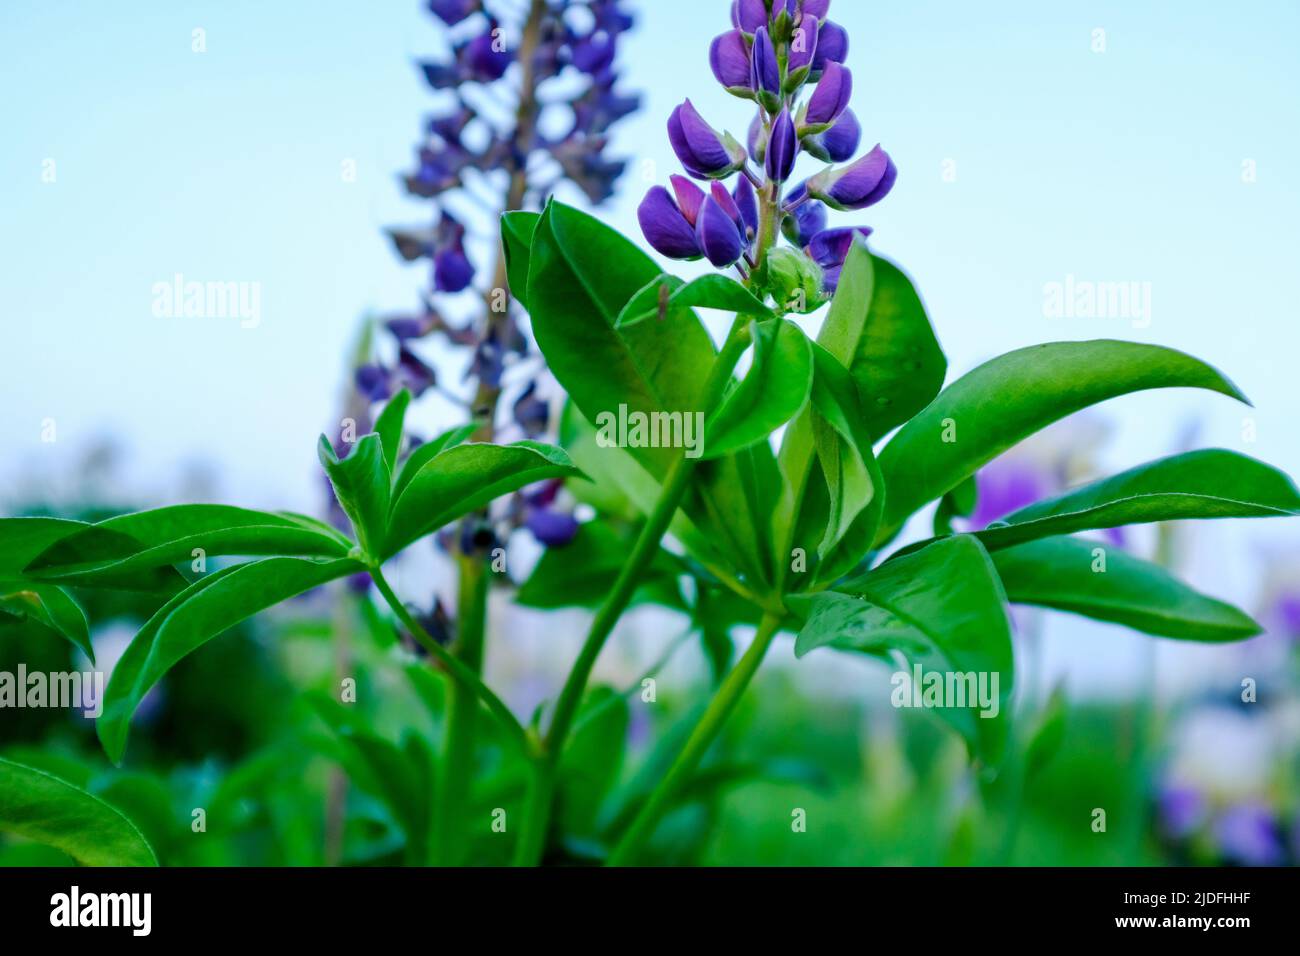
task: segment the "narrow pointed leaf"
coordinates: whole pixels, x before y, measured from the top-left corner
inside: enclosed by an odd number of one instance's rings
[[[1221,449],[1206,449],[1166,457],[1024,507],[976,534],[991,551],[1034,539],[1083,531],[1168,520],[1300,516],[1300,492],[1288,476],[1267,464],[1238,453]]]
[[[527,293],[530,255],[533,236],[540,215],[529,211],[512,211],[504,214],[501,221],[502,245],[506,259],[507,275],[511,296],[526,309],[530,310]]]
[[[364,570],[364,565],[352,559],[322,560],[286,557],[274,557],[226,568],[207,575],[171,599],[141,628],[113,670],[105,695],[104,711],[97,724],[98,734],[110,759],[119,764],[125,749],[129,720],[146,693],[181,659],[224,631],[259,612],[330,581]]]
[[[709,274],[687,282],[666,274],[657,276],[635,294],[622,309],[614,324],[619,327],[650,318],[661,318],[673,309],[711,308],[767,320],[776,319],[776,313],[733,278],[718,274]]]
[[[1234,385],[1214,368],[1185,354],[1159,346],[1108,340],[1043,344],[1008,353],[990,361],[957,380],[897,433],[880,454],[880,465],[890,492],[878,541],[888,540],[916,510],[952,489],[985,464],[1031,434],[1064,417],[1106,399],[1142,390],[1171,387],[1203,388],[1246,401]]]
[[[61,850],[85,866],[156,866],[158,862],[153,850],[138,827],[119,811],[98,797],[49,773],[0,757],[0,830]]]
[[[1153,635],[1201,641],[1234,641],[1260,634],[1260,625],[1239,609],[1196,591],[1159,566],[1098,542],[1066,537],[1053,537],[1014,546],[991,555],[1011,602],[1043,606],[1125,626]]]
[[[93,664],[95,657],[89,634],[89,626],[84,612],[77,602],[62,589],[51,584],[19,579],[0,579],[0,608],[18,616],[30,618],[65,638],[85,654]]]
[[[522,441],[511,445],[465,444],[446,449],[426,462],[411,478],[395,502],[388,522],[390,530],[388,545],[383,557],[389,557],[413,541],[502,496],[534,482],[554,478],[582,477],[563,449],[531,441]]]
[[[363,437],[355,444],[346,458],[339,460],[326,436],[322,435],[318,444],[319,459],[333,487],[338,502],[351,521],[359,543],[369,556],[378,557],[384,553],[391,488],[391,474],[385,459],[381,436],[372,433]]]
[[[139,575],[180,562],[191,563],[195,557],[274,555],[345,556],[350,545],[341,534],[305,516],[263,512],[215,504],[189,504],[172,506],[119,516],[84,527],[54,544],[30,562],[26,574],[46,580],[66,581],[81,586],[96,586]]]
[[[403,388],[389,400],[375,422],[375,432],[380,436],[384,459],[390,474],[395,474],[398,456],[400,452],[405,416],[411,400],[411,394],[408,389]]]

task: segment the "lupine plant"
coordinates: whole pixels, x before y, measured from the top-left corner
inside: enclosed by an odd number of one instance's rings
[[[1041,344],[999,356],[943,387],[948,365],[912,280],[866,245],[867,225],[827,228],[827,211],[860,211],[885,198],[897,179],[894,163],[878,145],[859,156],[847,33],[829,18],[829,0],[735,0],[731,28],[709,47],[710,64],[725,92],[754,102],[755,118],[744,143],[712,127],[689,100],[669,116],[666,132],[686,174],[651,189],[638,210],[645,241],[670,260],[705,260],[717,270],[687,282],[663,271],[637,242],[561,202],[502,217],[510,293],[527,310],[538,346],[569,398],[558,446],[471,442],[472,427],[453,430],[406,453],[401,438],[409,393],[398,392],[345,459],[322,437],[321,461],[351,528],[347,534],[304,516],[189,504],[92,524],[21,518],[4,522],[6,569],[57,628],[68,585],[158,590],[167,600],[138,635],[112,676],[98,733],[110,758],[122,759],[131,715],[146,692],[181,658],[234,623],[328,581],[367,573],[395,619],[419,641],[453,686],[485,711],[526,778],[526,790],[502,803],[524,810],[513,837],[514,860],[526,866],[563,858],[566,838],[584,837],[587,857],[615,865],[641,861],[662,819],[686,797],[699,768],[781,632],[794,633],[793,652],[863,655],[933,674],[993,677],[994,701],[943,702],[935,712],[963,739],[978,779],[1015,786],[1045,744],[1013,727],[1014,656],[1008,603],[1039,605],[1186,641],[1234,642],[1259,631],[1248,614],[1190,588],[1160,567],[1083,534],[1127,525],[1198,518],[1300,515],[1300,492],[1282,472],[1235,452],[1213,449],[1174,455],[1035,501],[983,526],[958,519],[976,512],[977,472],[1000,454],[1055,421],[1112,397],[1153,388],[1200,388],[1245,402],[1236,385],[1203,361],[1160,346],[1106,340]],[[434,639],[392,590],[383,568],[404,549],[517,488],[557,478],[598,509],[567,546],[548,551],[521,595],[544,593],[548,604],[596,605],[588,632],[559,695],[522,723],[476,671]],[[590,810],[609,798],[608,768],[624,745],[596,746],[589,731],[610,699],[588,685],[595,663],[626,607],[647,598],[710,620],[712,633],[755,627],[743,655],[716,654],[718,679],[647,781],[608,813]],[[392,747],[383,764],[416,804],[424,795],[453,768]],[[695,309],[720,309],[735,316],[718,348]],[[196,574],[194,551],[256,559]],[[632,541],[610,539],[606,519],[632,514],[639,520]],[[796,319],[830,303],[814,341]],[[918,539],[913,518],[933,503],[932,527]]]

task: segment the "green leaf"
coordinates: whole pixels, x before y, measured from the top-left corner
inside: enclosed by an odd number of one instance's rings
[[[39,555],[58,541],[89,526],[84,522],[72,520],[46,517],[18,517],[14,518],[0,518],[0,574],[10,576],[19,574]]]
[[[992,557],[1010,602],[1043,606],[1125,626],[1153,635],[1202,641],[1218,642],[1245,639],[1261,632],[1260,626],[1243,612],[1228,604],[1204,595],[1180,581],[1162,567],[1101,543],[1066,537],[1042,539],[992,553]]]
[[[686,283],[674,276],[663,274],[655,277],[630,298],[613,323],[616,328],[650,318],[666,318],[668,313],[675,310],[698,308],[709,308],[732,312],[765,320],[775,319],[777,314],[732,277],[711,273]]]
[[[522,441],[508,445],[474,443],[458,445],[444,450],[427,461],[411,477],[394,503],[388,520],[389,538],[383,557],[388,558],[412,542],[497,498],[534,482],[554,478],[582,477],[563,449],[532,441]]]
[[[1062,688],[1059,684],[1053,691],[1026,746],[1024,775],[1027,781],[1031,781],[1038,776],[1058,753],[1064,740],[1067,720],[1066,700]]]
[[[1010,447],[1053,422],[1100,401],[1140,390],[1170,387],[1200,387],[1246,401],[1234,385],[1209,365],[1175,350],[1152,345],[1106,340],[1042,344],[1008,353],[985,363],[949,386],[886,445],[879,460],[890,493],[877,542],[888,541],[914,511],[953,488]]]
[[[1300,516],[1300,492],[1288,476],[1267,464],[1238,453],[1221,449],[1206,449],[1166,457],[1027,506],[975,534],[992,551],[1030,540],[1080,531],[1162,521],[1192,519]]]
[[[89,625],[84,612],[74,599],[58,586],[19,579],[0,579],[0,607],[19,616],[29,617],[65,638],[84,653],[93,664],[95,657],[89,634]]]
[[[414,449],[408,456],[395,480],[391,500],[396,501],[416,474],[431,460],[443,451],[467,442],[479,426],[471,423],[453,428]]]
[[[795,652],[798,657],[825,646],[865,653],[888,660],[896,651],[925,674],[942,674],[947,684],[949,674],[973,674],[991,696],[985,717],[975,694],[975,706],[957,706],[954,699],[935,709],[938,716],[961,733],[973,754],[992,764],[1000,758],[1005,744],[1014,671],[1010,631],[1003,590],[988,554],[972,536],[964,535],[937,541],[919,552],[894,560],[840,586],[838,591],[786,597],[789,608],[807,619],[796,640]],[[954,678],[954,684],[966,692],[970,683]],[[994,674],[998,680],[995,704],[992,699]],[[924,688],[912,688],[913,698],[920,696]]]
[[[328,438],[322,434],[318,444],[319,459],[329,478],[338,502],[351,521],[358,540],[367,555],[377,558],[385,554],[384,546],[387,535],[391,488],[391,474],[386,461],[382,438],[376,434],[369,434],[359,440],[343,460],[338,459]]]
[[[750,369],[741,383],[727,395],[706,426],[703,456],[708,459],[718,458],[769,439],[770,435],[797,415],[808,402],[813,382],[813,361],[810,343],[799,327],[783,319],[752,324],[753,357]]]
[[[322,560],[287,557],[274,557],[217,570],[200,579],[167,602],[139,631],[115,667],[105,694],[104,712],[97,723],[97,732],[109,758],[119,764],[125,749],[129,720],[146,693],[179,661],[217,635],[261,611],[335,579],[364,570],[362,563],[350,559]]]
[[[506,260],[508,282],[511,294],[526,310],[530,310],[528,299],[528,286],[529,264],[533,235],[540,217],[537,213],[526,211],[512,211],[504,214],[501,221],[502,245]]]
[[[933,525],[936,537],[954,533],[951,522],[954,517],[969,517],[974,511],[978,502],[978,487],[975,476],[971,476],[942,496],[934,516]]]
[[[618,778],[624,756],[630,716],[627,699],[615,690],[598,686],[586,694],[576,717],[573,732],[560,760],[557,816],[568,835],[593,838],[598,835],[597,824],[600,808]]]
[[[79,586],[104,586],[118,580],[128,580],[179,562],[190,563],[197,548],[207,558],[219,556],[288,555],[339,557],[347,554],[350,544],[340,533],[304,516],[263,512],[215,504],[190,504],[172,506],[114,517],[93,525],[86,525],[47,548],[30,563],[26,574],[46,580],[68,581]]]
[[[375,423],[375,432],[380,436],[384,460],[390,474],[396,474],[397,461],[401,446],[405,416],[411,401],[411,393],[404,387],[388,401]]]
[[[0,757],[0,830],[61,850],[85,866],[157,866],[157,860],[152,849],[138,828],[120,812],[101,799],[80,788],[42,771]]]
[[[907,276],[891,262],[868,252],[865,246],[856,242],[849,251],[828,316],[817,341],[850,371],[859,393],[866,430],[874,442],[919,412],[938,394],[946,375],[947,361],[936,339],[921,299]]]

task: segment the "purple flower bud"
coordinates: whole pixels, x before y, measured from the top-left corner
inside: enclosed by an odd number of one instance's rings
[[[756,33],[759,28],[765,27],[768,21],[768,15],[764,0],[733,0],[731,14],[733,25],[747,33],[752,34]]]
[[[858,227],[843,227],[820,231],[807,243],[809,254],[820,266],[827,267],[843,265],[853,244],[871,235],[873,230],[869,227]]]
[[[479,0],[429,0],[428,7],[431,12],[451,27],[465,19],[480,8]]]
[[[819,138],[830,162],[846,162],[856,153],[861,141],[861,126],[852,110],[846,109],[832,127],[824,133]]]
[[[759,220],[757,197],[753,186],[748,177],[741,175],[738,180],[733,192],[733,197],[740,211],[747,237],[751,241],[757,235]]]
[[[547,547],[563,547],[572,541],[579,529],[579,522],[571,513],[561,512],[543,508],[529,508],[525,524],[539,542]]]
[[[720,268],[730,266],[742,256],[743,244],[740,230],[734,218],[710,195],[702,205],[696,227],[696,238],[699,246],[712,264]]]
[[[817,46],[812,65],[813,75],[819,75],[830,62],[844,63],[848,52],[848,35],[845,29],[832,21],[826,20],[820,27]]]
[[[743,166],[745,161],[745,150],[727,134],[719,134],[702,118],[688,99],[673,111],[668,122],[668,131],[672,148],[688,173],[695,178],[704,179],[726,178]]]
[[[763,124],[761,116],[756,113],[749,128],[747,139],[749,152],[756,163],[763,163],[766,151],[767,141],[767,132]]]
[[[749,46],[740,30],[732,30],[715,38],[710,45],[709,57],[710,65],[714,75],[722,86],[735,95],[750,97],[753,92]]]
[[[463,62],[469,73],[469,78],[483,82],[492,82],[501,78],[513,59],[512,52],[504,48],[499,30],[493,23],[489,30],[470,40],[463,52]]]
[[[897,170],[889,156],[877,145],[867,155],[840,169],[827,169],[809,179],[807,184],[809,194],[837,210],[861,209],[869,207],[884,198],[893,186],[897,175]]]
[[[787,109],[783,109],[774,122],[765,158],[765,167],[770,179],[783,183],[791,175],[799,149],[799,145],[792,120]]]
[[[788,49],[786,90],[790,92],[798,89],[808,77],[817,47],[819,32],[817,20],[811,17],[805,17],[793,31]]]
[[[372,402],[384,400],[390,397],[392,393],[391,379],[388,371],[381,366],[373,364],[360,366],[356,370],[354,379],[357,390]]]
[[[572,47],[572,63],[579,70],[589,75],[596,75],[609,68],[613,62],[616,51],[613,36],[595,33],[578,41]]]
[[[751,54],[751,86],[758,94],[765,107],[770,110],[776,109],[781,100],[781,82],[780,67],[775,47],[765,26],[757,31]]]
[[[802,248],[808,246],[814,237],[826,229],[826,207],[818,201],[809,200],[802,203],[783,220],[783,232],[792,244]]]
[[[457,243],[443,248],[434,255],[434,285],[438,291],[453,293],[462,291],[470,285],[474,277],[474,268],[461,245]]]
[[[801,9],[804,17],[813,17],[819,20],[824,20],[829,12],[830,0],[802,0]]]
[[[638,220],[646,239],[654,249],[667,257],[677,259],[695,259],[700,257],[701,252],[692,223],[688,221],[666,189],[661,186],[656,186],[650,189],[638,208]]]
[[[706,193],[688,179],[673,173],[669,178],[676,198],[677,204],[686,220],[693,228],[697,220],[700,207],[704,200]]]
[[[833,62],[828,64],[809,101],[805,117],[806,125],[814,127],[824,127],[834,123],[847,107],[851,96],[852,88],[852,72],[838,63]]]
[[[710,193],[713,199],[732,220],[743,237],[747,229],[747,225],[743,217],[739,206],[732,194],[728,191],[723,183],[714,181],[711,185]]]

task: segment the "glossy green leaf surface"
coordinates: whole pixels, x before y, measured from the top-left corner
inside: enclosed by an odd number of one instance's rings
[[[412,475],[394,502],[388,520],[389,534],[383,557],[391,556],[406,545],[501,496],[534,482],[554,478],[582,477],[563,449],[532,441],[522,441],[508,445],[469,443],[447,448],[428,460]]]
[[[110,759],[119,763],[125,750],[129,721],[145,694],[181,659],[222,632],[261,611],[335,579],[364,570],[362,563],[349,559],[321,560],[287,557],[272,557],[215,571],[202,578],[168,601],[139,631],[115,667],[105,693],[104,711],[97,723],[98,734]]]
[[[154,852],[140,830],[119,811],[94,794],[45,772],[0,757],[0,830],[59,849],[85,866],[156,866],[157,862]]]
[[[732,390],[709,420],[705,431],[704,454],[705,459],[718,458],[767,440],[772,433],[795,417],[808,403],[813,383],[813,363],[810,343],[799,327],[783,319],[752,324],[753,356],[750,369],[737,387]]]
[[[888,540],[912,513],[956,486],[1010,447],[1051,423],[1106,399],[1142,390],[1172,387],[1203,388],[1245,401],[1235,386],[1214,368],[1183,353],[1158,346],[1109,340],[1047,343],[1015,351],[993,359],[954,382],[891,439],[880,454],[880,464],[889,493],[878,541]]]
[[[892,262],[870,253],[863,244],[855,244],[850,250],[827,318],[817,341],[849,370],[859,392],[865,428],[874,442],[916,414],[940,392],[948,366],[922,302],[910,279]]]
[[[340,505],[351,521],[358,541],[369,556],[378,557],[383,555],[391,496],[391,473],[385,459],[383,441],[380,435],[372,433],[361,438],[342,460],[337,457],[329,440],[322,434],[318,444],[318,455]]]
[[[1053,537],[1014,546],[991,554],[1010,602],[1043,606],[1125,626],[1153,635],[1201,641],[1232,641],[1251,637],[1262,630],[1252,618],[1233,606],[1200,593],[1155,564],[1099,542],[1066,537]]]
[[[62,589],[51,584],[20,579],[0,578],[0,609],[17,616],[30,618],[66,639],[85,654],[93,664],[95,657],[90,640],[88,620],[79,604]]]
[[[963,690],[965,707],[954,695],[933,711],[962,734],[973,754],[991,763],[999,759],[1005,744],[1014,671],[1010,631],[1003,590],[989,556],[973,537],[958,536],[933,543],[921,551],[890,562],[844,584],[837,591],[788,596],[787,604],[806,619],[794,646],[799,658],[822,646],[861,652],[889,660],[895,650],[924,673],[941,674]],[[956,675],[973,675],[977,690],[981,679],[988,698],[983,708],[970,690],[971,684]],[[912,688],[913,695],[921,695],[922,688]]]

